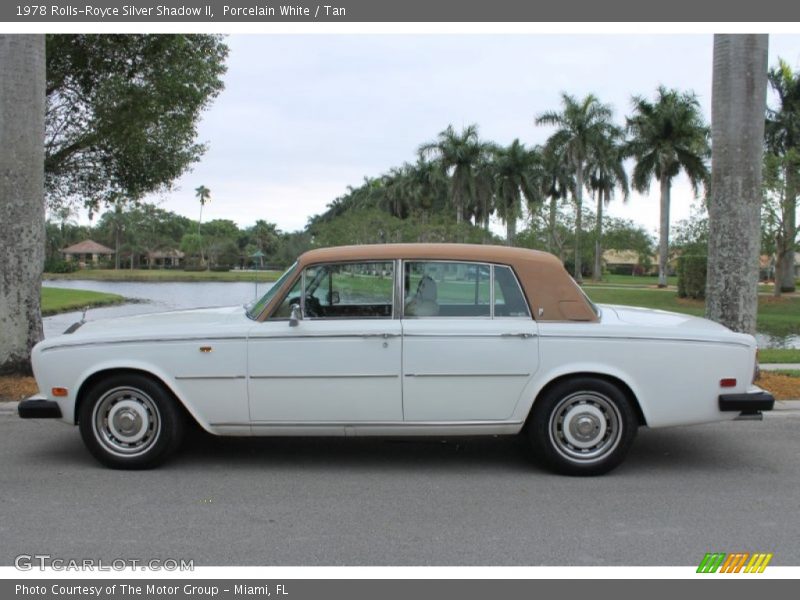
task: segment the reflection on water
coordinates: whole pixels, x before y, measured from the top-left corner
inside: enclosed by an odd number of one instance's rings
[[[116,282],[69,280],[50,280],[42,283],[46,286],[90,290],[117,294],[143,301],[139,303],[92,309],[87,314],[87,320],[192,308],[226,306],[246,304],[263,295],[273,284],[272,282],[261,283],[243,282]],[[71,324],[80,319],[81,312],[71,312],[44,318],[44,332],[46,337],[59,334]],[[759,347],[766,348],[800,348],[800,335],[778,336],[763,332],[756,335]]]
[[[47,280],[42,285],[50,287],[72,288],[117,294],[141,301],[137,303],[90,309],[86,317],[87,321],[155,312],[195,308],[240,305],[251,302],[265,293],[274,284],[270,282],[263,283],[243,282],[116,282],[73,280]],[[44,329],[45,337],[61,334],[70,324],[80,319],[81,311],[53,315],[44,319]]]

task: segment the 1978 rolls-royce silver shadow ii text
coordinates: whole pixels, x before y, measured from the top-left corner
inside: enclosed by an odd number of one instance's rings
[[[774,398],[753,384],[757,369],[755,339],[704,319],[661,311],[592,304],[553,255],[524,249],[452,244],[400,244],[319,249],[304,253],[260,300],[248,307],[201,309],[87,322],[74,325],[63,335],[46,339],[33,349],[32,362],[41,394],[20,403],[19,414],[25,418],[56,418],[78,426],[87,447],[106,466],[143,469],[163,461],[179,444],[187,418],[213,434],[247,436],[326,435],[429,436],[523,434],[546,466],[566,474],[601,474],[620,464],[640,426],[665,427],[755,416],[773,407]]]

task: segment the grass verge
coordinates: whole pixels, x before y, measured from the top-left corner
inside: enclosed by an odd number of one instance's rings
[[[800,349],[761,349],[759,352],[759,362],[765,364],[796,363],[800,363]]]
[[[92,307],[106,306],[128,302],[129,300],[120,295],[83,290],[48,287],[43,287],[41,294],[42,315],[46,316]]]
[[[182,282],[225,281],[265,282],[276,281],[282,272],[277,271],[231,271],[225,272],[203,271],[190,271],[162,269],[149,270],[145,269],[87,269],[65,274],[55,273],[44,273],[43,280],[86,280],[109,281],[162,282]]]

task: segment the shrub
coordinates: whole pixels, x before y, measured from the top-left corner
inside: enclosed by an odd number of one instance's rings
[[[55,273],[60,274],[71,273],[77,271],[79,267],[77,261],[67,261],[55,258],[46,260],[44,266],[44,271],[48,273]]]
[[[702,255],[681,255],[678,259],[678,296],[684,298],[705,299],[707,263],[707,257]]]

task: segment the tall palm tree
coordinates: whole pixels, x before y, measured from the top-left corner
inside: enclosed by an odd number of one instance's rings
[[[659,287],[666,287],[669,243],[669,227],[670,197],[672,181],[683,169],[691,184],[695,195],[699,194],[700,187],[705,184],[709,176],[706,160],[710,154],[708,142],[709,131],[703,119],[698,100],[694,93],[678,91],[659,86],[654,103],[640,96],[633,97],[633,115],[627,119],[627,128],[631,139],[625,152],[636,160],[632,176],[633,188],[642,193],[648,192],[653,178],[659,181],[660,193]]]
[[[711,196],[709,200],[709,233],[706,293],[706,316],[733,330],[751,334],[755,333],[758,302],[757,289],[761,240],[760,217],[763,192],[761,182],[764,144],[768,57],[768,35],[714,35],[712,93],[712,132],[713,144]]]
[[[209,203],[211,199],[211,194],[210,189],[202,185],[195,189],[195,195],[198,200],[200,204],[200,216],[198,222],[198,235],[200,234],[200,230],[202,219],[203,208],[205,204]]]
[[[40,307],[40,290],[45,247],[44,174],[45,86],[45,36],[41,35],[0,35],[0,164],[0,272],[2,276],[0,287],[0,321],[2,328],[0,335],[0,374],[30,371],[30,350],[43,337]]]
[[[596,197],[597,204],[596,213],[594,265],[592,278],[595,282],[600,281],[602,274],[602,254],[603,208],[609,204],[616,188],[620,188],[623,193],[623,201],[627,201],[629,194],[629,187],[628,178],[624,166],[623,131],[618,128],[613,128],[607,138],[595,148],[588,162],[589,185]]]
[[[549,201],[548,236],[548,251],[554,253],[561,248],[561,240],[557,231],[556,222],[558,205],[566,200],[570,193],[574,193],[574,173],[562,149],[551,143],[544,145],[542,153],[542,159],[544,194]]]
[[[585,172],[588,158],[593,148],[607,136],[611,127],[612,109],[607,105],[601,103],[594,95],[590,94],[580,101],[569,94],[562,93],[562,110],[558,112],[551,111],[540,114],[536,119],[536,125],[552,125],[558,127],[548,142],[560,148],[572,166],[575,174],[574,197],[576,212],[575,255],[574,279],[582,283],[580,244],[582,221],[583,190],[585,183]]]
[[[510,146],[496,149],[495,154],[497,212],[506,225],[506,244],[512,247],[516,234],[516,223],[522,215],[522,197],[524,196],[529,204],[541,203],[543,196],[541,189],[542,174],[541,157],[537,151],[528,149],[515,138]]]
[[[487,151],[487,145],[479,139],[477,125],[472,124],[465,128],[458,134],[451,124],[443,131],[439,133],[436,140],[422,145],[419,149],[419,153],[424,157],[432,157],[439,161],[451,178],[451,203],[455,210],[458,225],[463,221],[466,207],[474,203],[475,195],[475,168]]]
[[[797,236],[796,212],[798,189],[800,185],[800,166],[796,158],[800,150],[800,73],[794,73],[788,63],[781,59],[778,65],[768,71],[768,81],[778,100],[778,106],[774,109],[768,108],[765,133],[767,147],[772,153],[783,158],[783,175],[784,181],[783,198],[781,204],[781,222],[776,242],[775,296],[785,292],[794,292],[796,287],[794,269],[794,246]]]

